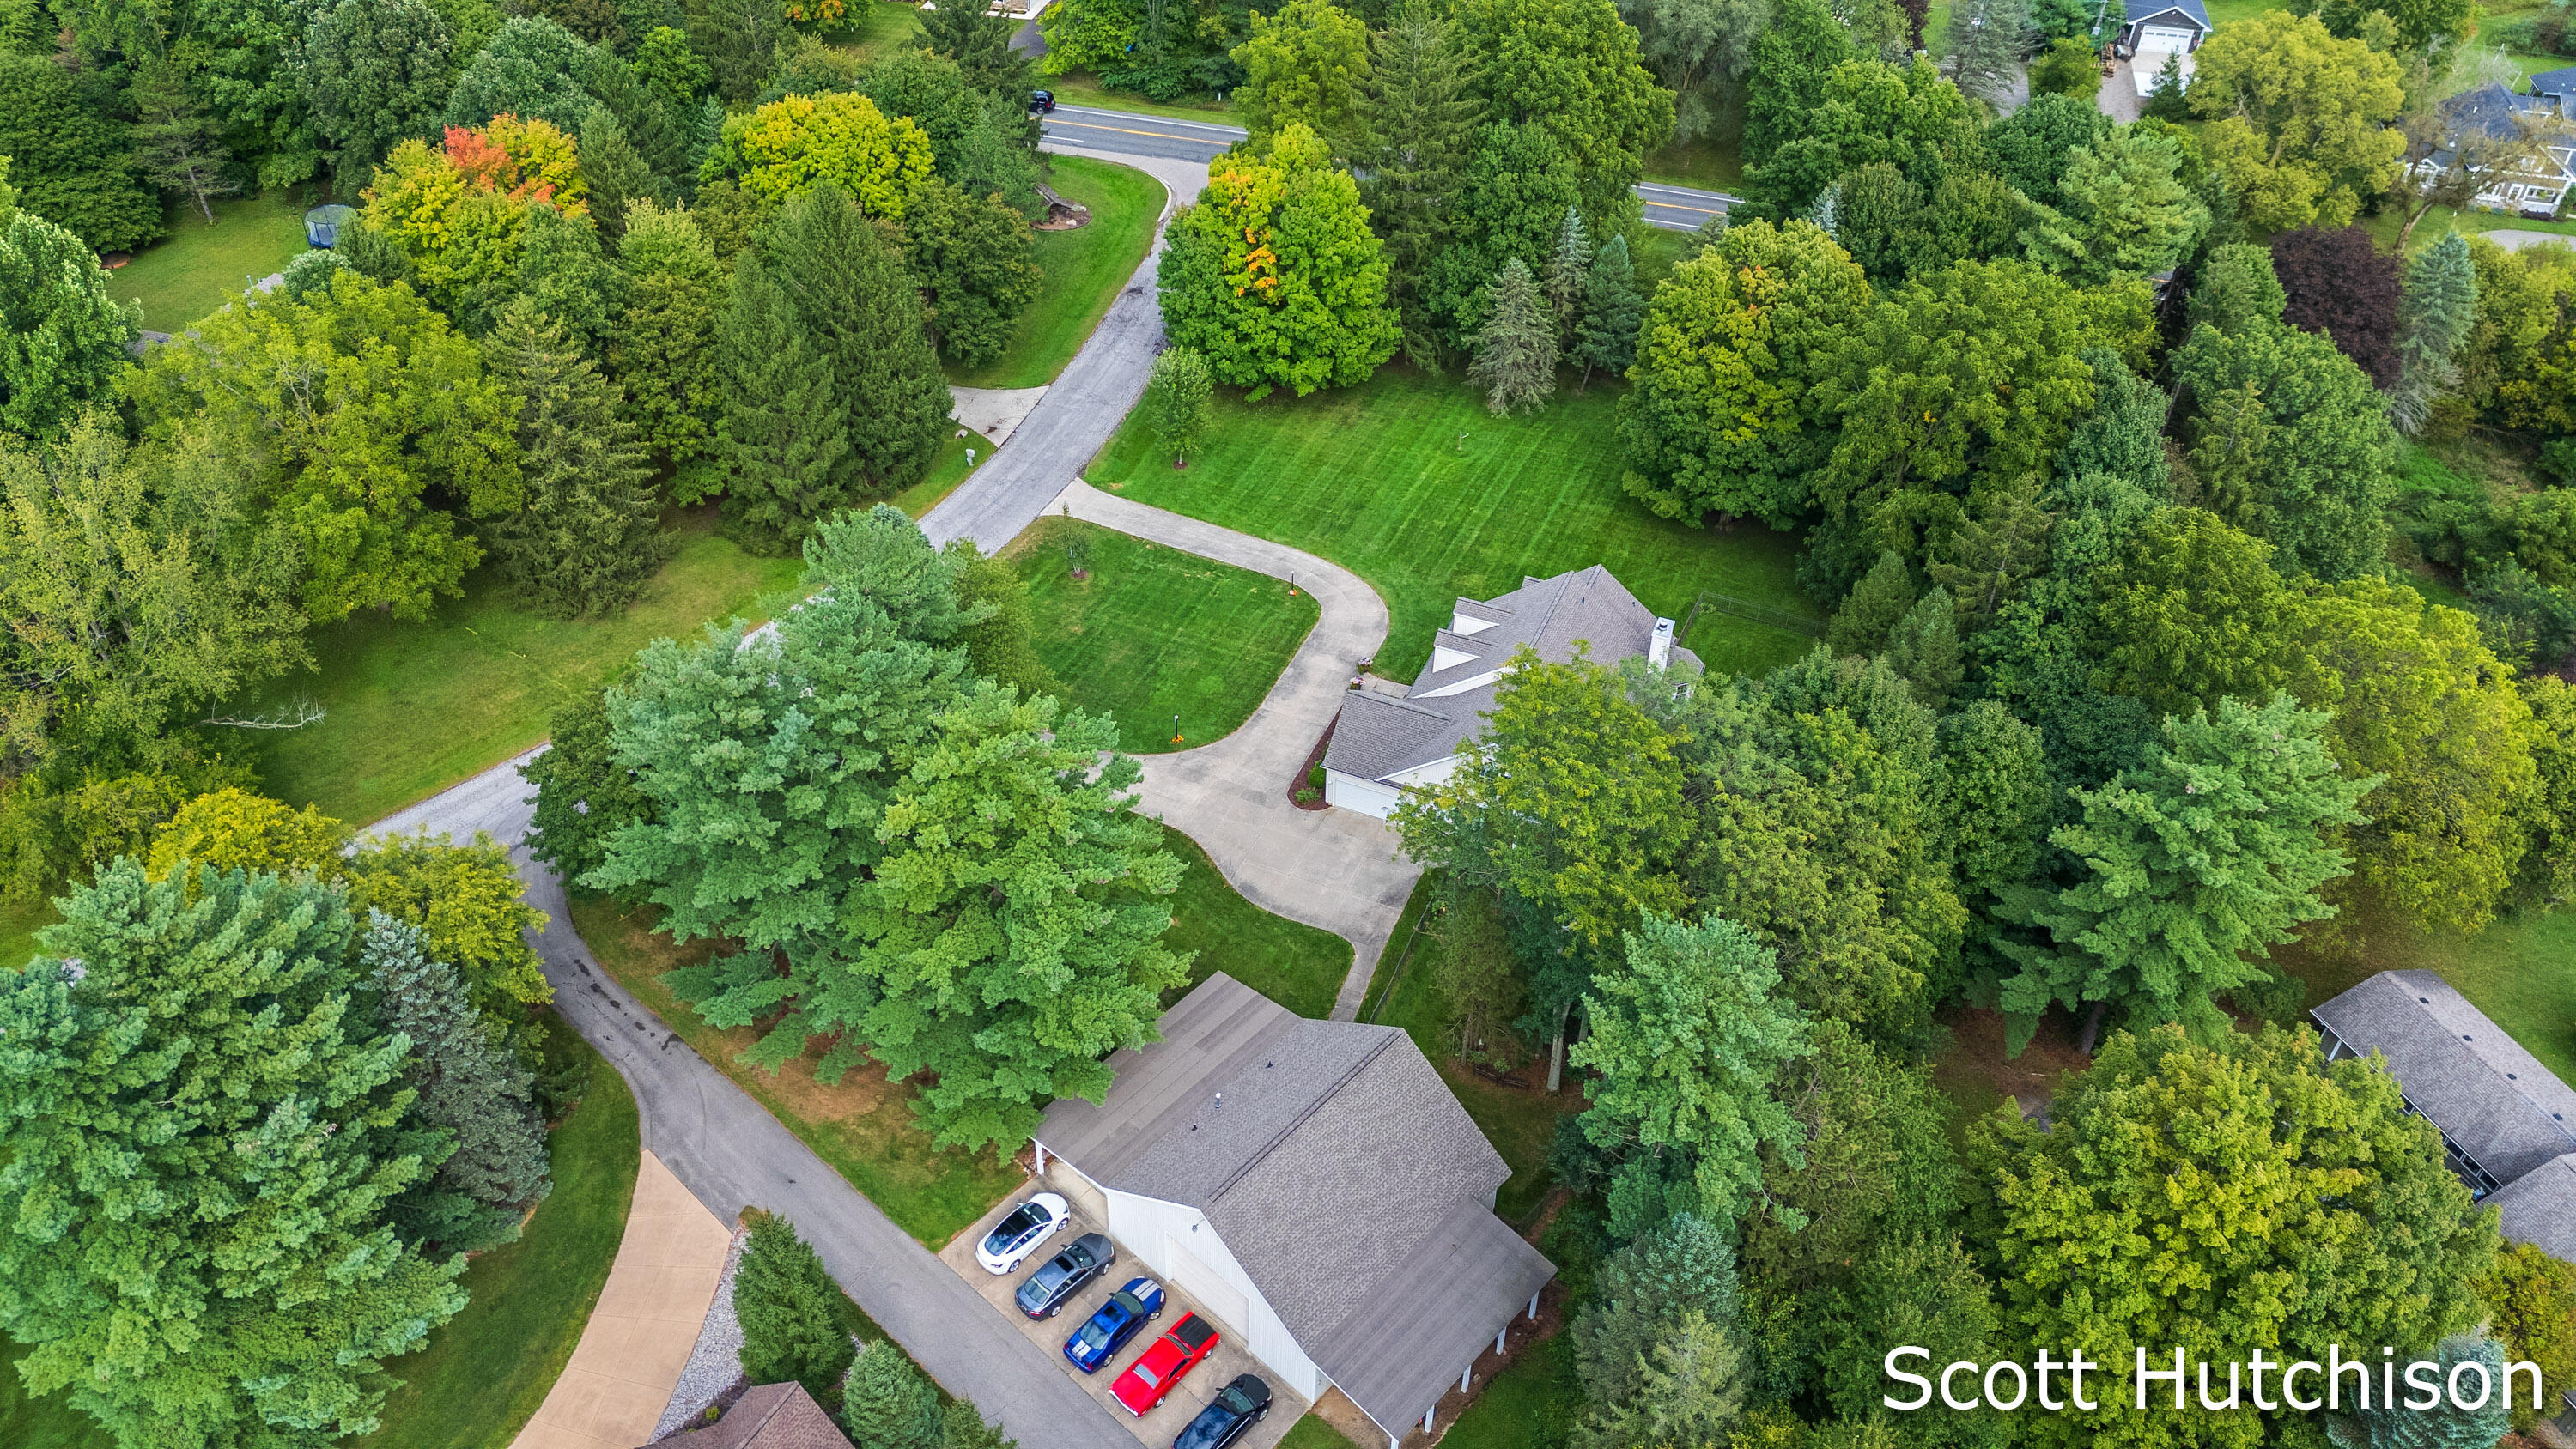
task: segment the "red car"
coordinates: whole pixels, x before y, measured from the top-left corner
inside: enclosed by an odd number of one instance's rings
[[[1186,1315],[1148,1347],[1114,1383],[1110,1392],[1121,1406],[1140,1417],[1160,1403],[1183,1376],[1213,1352],[1221,1336],[1213,1326],[1194,1313]]]

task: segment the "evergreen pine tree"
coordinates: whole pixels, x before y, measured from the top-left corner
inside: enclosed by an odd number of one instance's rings
[[[452,966],[428,958],[421,928],[372,911],[359,959],[377,996],[382,1028],[408,1036],[412,1048],[404,1079],[418,1094],[411,1110],[420,1121],[452,1135],[455,1145],[427,1189],[408,1205],[426,1229],[419,1235],[446,1251],[471,1251],[517,1239],[521,1210],[542,1199],[551,1188],[545,1134],[532,1103],[532,1076],[496,1044]]]
[[[2399,430],[2412,434],[2424,426],[2434,402],[2460,380],[2454,356],[2476,317],[2478,288],[2465,237],[2453,231],[2409,261],[2397,340],[2399,376],[2391,395],[2391,412]]]
[[[1205,433],[1213,418],[1213,377],[1204,355],[1188,347],[1169,347],[1157,357],[1146,394],[1147,415],[1159,438],[1172,454],[1175,467],[1182,467]]]
[[[852,502],[835,484],[848,449],[846,407],[834,387],[832,364],[811,338],[794,304],[776,284],[756,247],[737,256],[730,294],[717,331],[718,374],[723,385],[723,406],[715,453],[724,475],[724,513],[728,528],[766,547],[776,548],[803,536],[820,516]]]
[[[1557,358],[1554,320],[1525,263],[1518,256],[1507,259],[1487,291],[1486,320],[1474,337],[1475,355],[1469,370],[1470,380],[1489,391],[1489,410],[1499,416],[1541,406],[1554,389]]]
[[[655,178],[646,160],[606,105],[594,105],[580,132],[578,150],[581,173],[588,187],[590,212],[606,251],[615,255],[627,231],[627,210],[632,203],[655,195]]]
[[[720,394],[717,373],[716,307],[722,270],[695,221],[685,210],[665,210],[646,200],[628,208],[626,237],[619,256],[621,312],[606,349],[609,367],[621,384],[642,444],[678,469],[673,492],[688,502],[710,491],[701,464],[711,444]]]
[[[1953,603],[1947,589],[1935,586],[1910,608],[1889,634],[1886,649],[1889,666],[1910,685],[1918,701],[1937,712],[1961,683],[1964,673]]]
[[[1575,333],[1575,358],[1582,363],[1584,386],[1595,368],[1614,376],[1623,375],[1633,362],[1646,304],[1637,286],[1625,235],[1613,235],[1594,255],[1587,276],[1581,318]]]
[[[142,864],[120,857],[60,901],[62,921],[39,932],[44,955],[21,970],[0,973],[0,1112],[7,1122],[8,1172],[1,1173],[0,1330],[25,1348],[16,1370],[29,1396],[52,1395],[99,1420],[124,1446],[318,1444],[371,1430],[391,1382],[386,1370],[464,1306],[460,1259],[431,1260],[387,1221],[393,1201],[428,1174],[418,1154],[395,1150],[407,1102],[402,1045],[355,1010],[354,930],[339,887],[303,874],[207,870],[148,882]]]
[[[999,95],[1015,107],[1024,107],[1036,75],[1030,58],[1013,49],[1010,43],[1019,25],[1012,19],[972,5],[935,6],[921,13],[921,42],[933,54],[955,62],[970,87]]]
[[[563,328],[524,297],[508,307],[489,345],[494,374],[516,398],[526,505],[492,525],[489,534],[505,580],[538,610],[554,617],[574,617],[611,611],[632,600],[666,553],[649,466],[622,411],[617,390],[565,336]]]
[[[939,1449],[1017,1449],[1017,1441],[1008,1437],[1000,1426],[987,1424],[971,1400],[961,1398],[948,1403],[942,1411],[942,1436]]]
[[[1829,622],[1827,642],[1837,656],[1874,656],[1884,649],[1889,636],[1913,606],[1916,596],[1911,574],[1902,556],[1892,550],[1883,551],[1867,574],[1856,584]]]
[[[2512,1410],[2502,1385],[2506,1356],[2500,1343],[2482,1333],[2448,1336],[2439,1344],[2434,1358],[2436,1382],[2448,1387],[2455,1368],[2464,1363],[2480,1365],[2491,1388],[2483,1407],[2471,1411],[2455,1407],[2446,1391],[2435,1406],[2421,1411],[2404,1406],[2404,1398],[2395,1406],[2374,1403],[2351,1414],[2327,1416],[2330,1439],[2342,1449],[2490,1449],[2512,1428]],[[2397,1369],[2400,1396],[2408,1394],[2404,1381],[2409,1364]],[[2465,1374],[2458,1383],[2465,1397],[2476,1379]]]
[[[1372,40],[1372,67],[1360,116],[1365,138],[1356,148],[1366,179],[1359,184],[1376,233],[1383,241],[1389,266],[1389,302],[1398,315],[1404,355],[1419,368],[1435,369],[1440,363],[1439,327],[1427,291],[1434,262],[1447,247],[1452,231],[1450,208],[1482,108],[1470,91],[1471,66],[1446,10],[1420,0],[1406,0]]]
[[[2028,0],[1963,0],[1951,10],[1944,37],[1944,71],[1962,91],[1996,102],[2009,96],[2020,73],[2022,51],[2030,26]]]
[[[1543,274],[1543,290],[1556,324],[1556,337],[1562,345],[1574,341],[1582,312],[1592,257],[1588,232],[1577,208],[1569,206],[1562,220]]]
[[[785,1218],[763,1213],[754,1219],[736,1269],[733,1306],[743,1334],[740,1359],[745,1375],[753,1385],[796,1381],[823,1404],[830,1405],[839,1394],[842,1377],[851,1367],[855,1349],[841,1322],[841,1291],[812,1248]]]
[[[941,1449],[944,1433],[937,1392],[913,1363],[890,1341],[871,1342],[849,1372],[843,1404],[843,1423],[857,1449]]]
[[[831,364],[849,446],[831,474],[836,488],[850,498],[895,492],[918,480],[935,454],[951,411],[951,396],[926,329],[921,294],[895,254],[842,188],[826,183],[794,199],[780,218],[772,243],[778,277],[821,355]]]
[[[240,189],[232,174],[230,153],[221,142],[219,128],[199,108],[190,90],[182,63],[170,53],[145,61],[135,72],[129,94],[138,117],[131,132],[141,173],[163,189],[187,197],[213,225],[211,197],[232,194]]]

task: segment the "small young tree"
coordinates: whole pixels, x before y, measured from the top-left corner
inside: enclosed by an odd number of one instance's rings
[[[1543,291],[1556,322],[1556,335],[1561,344],[1572,344],[1582,315],[1593,250],[1579,209],[1569,206],[1559,228],[1542,276]]]
[[[1469,369],[1470,380],[1489,391],[1489,410],[1498,416],[1541,407],[1554,389],[1557,355],[1555,322],[1524,261],[1514,256],[1505,262],[1487,291],[1486,320],[1474,337],[1474,357]]]
[[[2029,66],[2028,75],[2032,94],[2065,94],[2090,103],[2098,94],[2102,80],[2098,55],[2087,39],[2067,37],[2052,41],[2046,51]]]
[[[961,1398],[949,1402],[942,1411],[942,1435],[938,1449],[1018,1449],[1018,1441],[1007,1436],[1000,1426],[986,1423],[971,1400]]]
[[[1586,278],[1584,300],[1575,333],[1575,359],[1582,363],[1584,387],[1595,368],[1614,376],[1624,374],[1633,362],[1646,305],[1637,285],[1625,235],[1614,235],[1594,255]]]
[[[139,167],[146,178],[195,204],[210,226],[215,220],[210,198],[240,190],[216,124],[199,108],[190,90],[184,64],[172,52],[147,61],[136,70],[130,94],[138,116],[132,132]]]
[[[890,1341],[872,1342],[849,1371],[842,1406],[842,1421],[857,1449],[943,1449],[944,1429],[937,1392],[915,1365]]]
[[[743,1335],[740,1357],[745,1375],[754,1384],[796,1381],[827,1407],[840,1395],[842,1377],[851,1367],[855,1351],[840,1317],[841,1292],[813,1249],[786,1219],[765,1212],[754,1219],[734,1277],[734,1307]]]
[[[614,387],[565,335],[563,328],[524,297],[512,302],[490,344],[493,371],[516,399],[527,502],[523,510],[497,520],[488,531],[506,581],[540,612],[565,619],[620,609],[637,595],[666,552],[648,466]]]
[[[408,1036],[412,1051],[403,1078],[418,1094],[412,1109],[415,1118],[452,1136],[454,1146],[427,1187],[402,1205],[420,1236],[447,1252],[472,1251],[517,1239],[520,1211],[544,1197],[551,1187],[545,1133],[532,1105],[532,1076],[496,1044],[453,967],[429,958],[421,928],[372,911],[360,956],[384,1029]]]
[[[1185,467],[1189,453],[1194,452],[1213,420],[1213,375],[1203,354],[1189,347],[1170,347],[1157,357],[1146,395],[1147,416],[1164,445],[1172,452],[1174,468]]]
[[[1461,1060],[1512,1066],[1519,1058],[1518,1044],[1509,1025],[1521,1012],[1523,990],[1496,894],[1490,888],[1466,887],[1451,891],[1448,913],[1437,933],[1441,947],[1434,959],[1433,979],[1447,1005],[1450,1028]]]

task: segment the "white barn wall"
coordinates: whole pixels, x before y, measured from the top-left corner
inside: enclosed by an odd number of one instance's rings
[[[1350,809],[1381,820],[1387,819],[1401,796],[1397,789],[1342,772],[1326,769],[1325,802],[1336,807]]]
[[[1199,1209],[1111,1189],[1106,1191],[1110,1235],[1167,1281],[1175,1278],[1167,1242],[1178,1239],[1188,1251],[1243,1295],[1251,1322],[1238,1324],[1217,1319],[1221,1330],[1233,1334],[1253,1356],[1282,1377],[1284,1387],[1311,1401],[1320,1396],[1326,1382]]]

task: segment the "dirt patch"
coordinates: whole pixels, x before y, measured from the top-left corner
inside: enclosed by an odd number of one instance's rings
[[[1940,1023],[1951,1032],[1951,1045],[1934,1059],[1934,1077],[1943,1090],[1974,1115],[1981,1115],[1995,1098],[2012,1098],[2024,1116],[2045,1122],[2048,1104],[2064,1078],[2082,1071],[2091,1060],[2074,1049],[2076,1024],[2061,1011],[2053,1010],[2043,1019],[2035,1036],[2018,1057],[2006,1057],[2007,1023],[2002,1012],[1962,1007],[1945,1014]]]
[[[1301,810],[1321,811],[1331,808],[1324,797],[1321,787],[1310,783],[1314,770],[1322,763],[1338,721],[1338,711],[1333,721],[1329,722],[1307,757],[1288,782],[1286,793],[1290,803]],[[1309,801],[1299,799],[1299,791],[1311,788],[1316,791],[1314,799]]]

